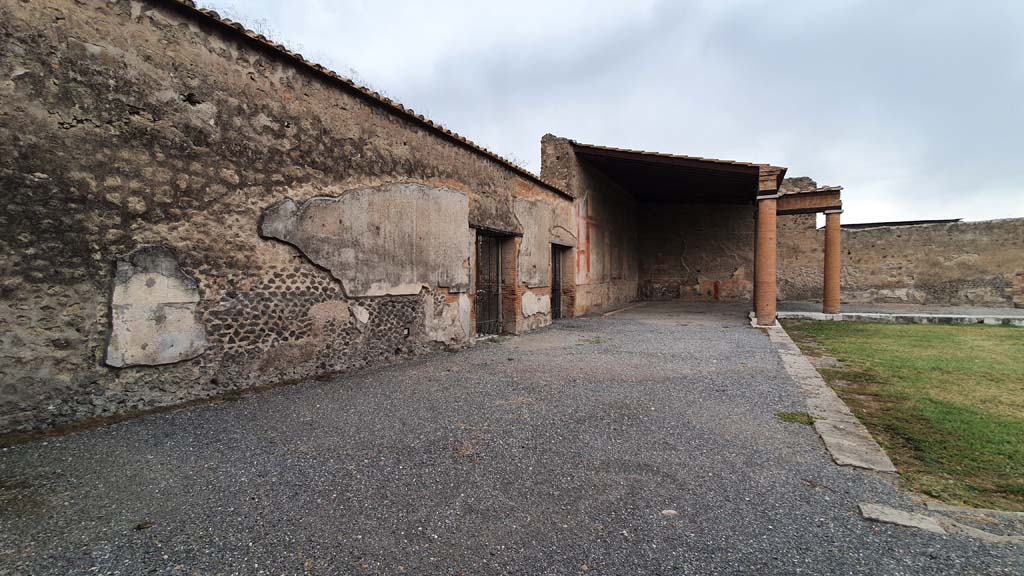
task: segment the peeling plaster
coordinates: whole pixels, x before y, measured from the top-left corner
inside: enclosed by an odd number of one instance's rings
[[[553,225],[550,230],[551,242],[566,247],[576,247],[576,237],[569,229],[559,225]]]
[[[471,312],[472,302],[467,293],[457,294],[454,301],[445,302],[438,304],[429,292],[424,292],[425,326],[426,333],[431,340],[451,344],[464,343],[470,339],[472,332]]]
[[[267,208],[260,224],[260,235],[293,244],[314,263],[325,268],[341,282],[348,297],[418,294],[422,288],[447,288],[453,292],[465,292],[469,287],[469,270],[464,264],[472,256],[468,199],[463,193],[446,188],[432,188],[417,184],[391,184],[378,187],[353,190],[336,197],[315,197],[298,206],[291,198],[287,198]]]
[[[551,308],[550,296],[546,294],[536,294],[530,291],[525,291],[522,297],[522,315],[527,318],[539,314],[550,314]]]
[[[556,215],[550,204],[537,200],[517,198],[514,201],[514,212],[524,232],[520,246],[518,268],[519,280],[529,287],[545,287],[550,285],[551,266],[551,243],[567,246],[574,246],[576,238],[564,227],[556,224]]]

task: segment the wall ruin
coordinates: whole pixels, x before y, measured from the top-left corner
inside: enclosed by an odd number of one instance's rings
[[[1024,218],[999,220],[853,229],[844,229],[841,234],[842,254],[841,296],[844,303],[900,303],[961,306],[1024,307],[1024,295],[1020,287],[1024,282]],[[822,297],[824,230],[816,228],[815,214],[779,217],[779,300],[804,301],[820,301]]]
[[[450,292],[465,292],[469,286],[469,266],[472,244],[469,232],[468,201],[466,194],[444,188],[436,189],[417,184],[391,184],[370,188],[348,191],[338,196],[312,198],[298,207],[289,197],[265,209],[260,224],[260,235],[293,244],[312,262],[328,270],[342,285],[348,297],[418,294],[422,289],[448,288]]]
[[[171,1],[41,1],[0,3],[0,185],[6,200],[0,207],[0,431],[31,429],[164,406],[238,390],[377,365],[442,347],[463,345],[472,333],[471,226],[554,242],[573,229],[570,200],[551,187],[446,132],[230,26]],[[173,254],[183,279],[174,298],[148,300],[145,290],[115,288],[119,263],[131,263],[142,246],[159,246]],[[175,320],[185,352],[154,349],[151,337],[123,339],[120,330],[160,309],[189,310]],[[336,226],[333,237],[348,240],[347,253],[316,249],[309,223]],[[547,206],[551,221],[538,226],[515,215],[516,198]],[[290,211],[302,221],[283,218],[260,234],[260,220],[267,211],[280,216]],[[515,331],[550,323],[550,315],[539,311]],[[532,254],[525,266],[543,269],[551,255]],[[353,242],[356,227],[365,225],[373,243]],[[413,238],[430,252],[406,253]],[[518,299],[527,288],[520,283],[510,288]],[[350,220],[357,210],[366,210],[366,220]],[[331,209],[352,204],[353,213]]]
[[[633,197],[598,171],[584,164],[575,156],[570,141],[548,134],[542,140],[542,176],[576,198],[573,213],[576,247],[574,308],[577,314],[620,306],[637,299],[638,273],[637,204]]]
[[[640,264],[639,295],[641,299],[656,300],[675,299],[696,300],[751,301],[753,292],[754,238],[754,206],[690,204],[643,204],[640,215],[644,223],[639,236]]]

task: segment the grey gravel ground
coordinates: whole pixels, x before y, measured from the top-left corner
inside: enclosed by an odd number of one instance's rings
[[[567,320],[537,333],[324,382],[311,382],[229,402],[151,417],[0,451],[0,574],[888,574],[1023,574],[1024,548],[983,544],[961,536],[944,536],[863,521],[856,505],[865,501],[912,509],[914,504],[885,480],[865,472],[834,466],[811,428],[777,420],[777,410],[804,410],[803,400],[764,333],[748,326],[744,308],[655,304],[604,317]]]

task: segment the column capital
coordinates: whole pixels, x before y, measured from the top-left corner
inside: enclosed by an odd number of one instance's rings
[[[772,194],[760,194],[756,196],[756,200],[760,201],[763,200],[775,199],[780,198],[783,194],[776,192]]]
[[[822,212],[825,214],[842,214],[844,210],[840,209],[834,209],[832,210],[826,210]]]

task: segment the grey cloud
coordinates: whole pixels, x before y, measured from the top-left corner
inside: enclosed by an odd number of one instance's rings
[[[344,73],[348,66],[359,71],[359,78],[496,152],[523,160],[531,169],[539,169],[539,138],[545,131],[600,144],[789,165],[791,175],[809,175],[821,182],[846,186],[847,221],[949,217],[981,219],[1024,215],[1024,163],[1019,161],[1024,121],[1024,3],[1002,2],[759,1],[614,3],[529,1],[504,4],[462,2],[394,4],[308,0],[282,4],[259,0],[233,12],[244,20],[264,19],[287,43],[299,43]]]

